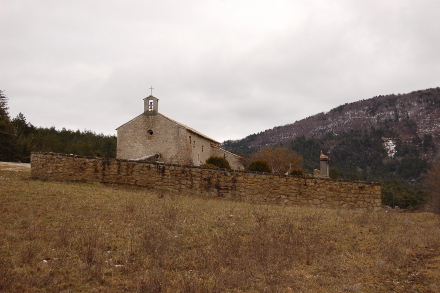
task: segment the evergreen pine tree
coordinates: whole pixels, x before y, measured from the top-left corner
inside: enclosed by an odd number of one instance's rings
[[[14,157],[15,139],[13,126],[10,120],[8,111],[7,102],[7,98],[4,94],[2,90],[0,90],[0,161],[13,161]]]
[[[20,112],[16,117],[11,120],[12,124],[14,128],[14,134],[16,138],[15,144],[16,143],[14,159],[21,162],[30,162],[30,155],[32,147],[33,133],[35,131],[35,127],[30,123],[27,122],[25,116]]]

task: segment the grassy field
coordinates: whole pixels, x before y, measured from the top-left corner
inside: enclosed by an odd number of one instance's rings
[[[0,169],[0,292],[330,292],[440,292],[440,216],[428,213],[373,212],[258,205],[155,191],[141,188],[90,183],[48,182],[31,180],[29,171],[13,171]]]

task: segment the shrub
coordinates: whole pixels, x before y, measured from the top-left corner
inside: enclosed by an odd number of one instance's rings
[[[329,171],[329,177],[333,179],[340,179],[342,178],[341,174],[338,169],[339,168],[331,167]]]
[[[427,175],[427,177],[424,182],[427,183],[428,191],[426,206],[427,209],[433,212],[440,214],[440,180],[438,179],[440,176],[440,158],[437,158],[432,164]]]
[[[264,172],[268,173],[272,173],[272,170],[267,161],[263,160],[255,160],[250,163],[247,169],[249,171]]]
[[[290,174],[290,175],[299,176],[303,176],[304,174],[302,170],[300,169],[297,169],[293,170]]]
[[[214,168],[220,168],[218,166],[211,164],[206,163],[202,165],[201,166],[201,167]]]
[[[207,159],[205,166],[206,165],[213,165],[219,168],[226,169],[231,169],[231,168],[228,161],[225,158],[221,157],[217,157],[213,156]]]
[[[412,208],[417,206],[423,204],[427,193],[407,184],[399,182],[395,182],[390,184],[384,184],[382,187],[382,203],[389,206],[393,207],[398,206],[401,208]]]

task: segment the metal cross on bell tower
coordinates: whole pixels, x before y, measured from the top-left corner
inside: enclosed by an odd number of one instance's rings
[[[151,92],[150,94],[152,97],[152,91],[154,88],[152,86],[149,88]]]

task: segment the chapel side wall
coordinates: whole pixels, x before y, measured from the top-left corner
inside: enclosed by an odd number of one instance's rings
[[[211,151],[212,156],[222,157],[226,159],[229,163],[231,168],[235,170],[244,170],[244,166],[243,165],[240,161],[240,157],[232,153],[226,151],[222,149],[214,147],[213,148],[212,146]]]
[[[199,166],[205,164],[207,159],[212,155],[210,151],[211,147],[211,141],[193,132],[187,130],[185,139],[186,145],[189,149],[188,153],[190,154],[193,166]]]
[[[112,159],[96,158],[50,153],[31,153],[31,174],[32,178],[43,180],[76,181],[90,181],[107,183],[128,184],[136,185],[171,191],[192,193],[210,197],[218,197],[258,203],[270,203],[297,206],[308,206],[338,208],[354,208],[375,210],[381,207],[381,186],[375,183],[344,181],[325,178],[283,176],[270,174],[252,173],[240,171],[222,170],[176,165],[158,164]]]

